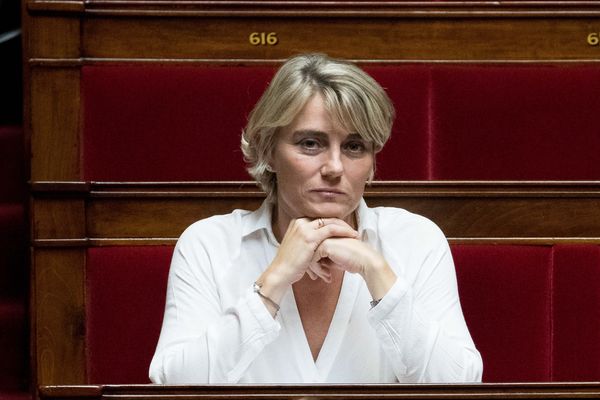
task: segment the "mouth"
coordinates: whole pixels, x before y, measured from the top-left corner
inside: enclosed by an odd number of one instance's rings
[[[317,188],[310,191],[312,192],[322,196],[329,197],[335,197],[340,196],[345,194],[346,193],[341,190],[333,188]]]

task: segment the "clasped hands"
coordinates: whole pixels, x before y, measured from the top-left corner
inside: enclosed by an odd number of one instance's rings
[[[259,279],[265,289],[274,299],[280,299],[288,286],[298,281],[307,273],[312,280],[320,278],[327,282],[331,282],[331,269],[336,268],[353,273],[359,273],[366,282],[373,298],[381,298],[394,283],[396,276],[381,254],[368,244],[360,240],[358,232],[343,220],[335,218],[320,218],[316,219],[300,218],[291,221],[281,243],[277,254],[272,262]]]

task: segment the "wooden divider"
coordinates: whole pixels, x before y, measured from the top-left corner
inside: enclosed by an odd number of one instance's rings
[[[529,399],[600,398],[600,386],[596,383],[564,383],[560,384],[492,384],[470,385],[306,385],[284,386],[280,385],[264,386],[247,385],[239,386],[222,386],[218,385],[204,386],[153,386],[149,385],[123,386],[48,387],[42,389],[40,398],[52,400],[117,398],[123,400],[132,400],[142,398],[152,400],[164,400],[176,398],[184,398],[192,400],[209,399],[306,399],[348,399],[352,398],[369,399],[427,399],[434,400],[457,399]]]
[[[365,199],[370,206],[387,206],[400,207],[425,216],[435,221],[454,243],[514,243],[551,244],[563,242],[600,243],[600,182],[425,182],[375,182],[365,191]],[[118,245],[173,244],[186,227],[198,220],[212,215],[228,213],[234,209],[257,209],[265,196],[253,182],[238,182],[118,183],[65,184],[38,182],[33,185],[34,209],[34,246],[45,247]]]

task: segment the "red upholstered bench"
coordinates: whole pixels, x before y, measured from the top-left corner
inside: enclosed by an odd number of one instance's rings
[[[453,249],[463,310],[473,337],[482,355],[484,363],[484,381],[491,382],[516,381],[596,381],[600,379],[600,343],[597,336],[600,331],[600,246],[587,245],[521,246],[477,246],[455,245]]]
[[[145,247],[118,247],[92,248],[88,250],[86,268],[87,366],[89,383],[148,383],[148,368],[155,349],[160,331],[165,302],[168,271],[173,250],[171,246],[149,246]]]
[[[452,245],[456,265],[463,310],[474,339],[484,359],[484,382],[523,381],[600,381],[600,342],[596,339],[600,328],[600,246],[590,245],[522,246]],[[87,284],[87,362],[89,383],[147,383],[147,369],[157,341],[163,313],[167,274],[172,250],[171,246],[149,246],[145,247],[102,247],[89,249],[86,268]]]
[[[378,157],[377,178],[383,180],[596,180],[600,178],[600,128],[596,120],[600,106],[600,69],[593,65],[463,65],[399,64],[365,67],[387,90],[395,105],[398,113],[391,141]],[[275,68],[268,66],[221,66],[201,65],[187,66],[100,65],[82,67],[83,127],[83,154],[85,179],[97,181],[169,181],[248,180],[238,143],[248,113],[264,89]]]

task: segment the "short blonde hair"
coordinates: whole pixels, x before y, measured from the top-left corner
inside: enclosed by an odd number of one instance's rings
[[[290,58],[282,65],[249,115],[247,125],[242,134],[241,147],[250,174],[262,187],[270,201],[274,202],[276,198],[277,185],[275,173],[270,170],[269,164],[276,140],[276,134],[279,129],[290,124],[308,101],[316,93],[320,93],[330,114],[347,130],[358,133],[362,138],[372,143],[376,152],[382,149],[390,135],[395,113],[392,103],[382,87],[369,75],[353,64],[342,60],[337,60],[321,54],[305,54]]]

